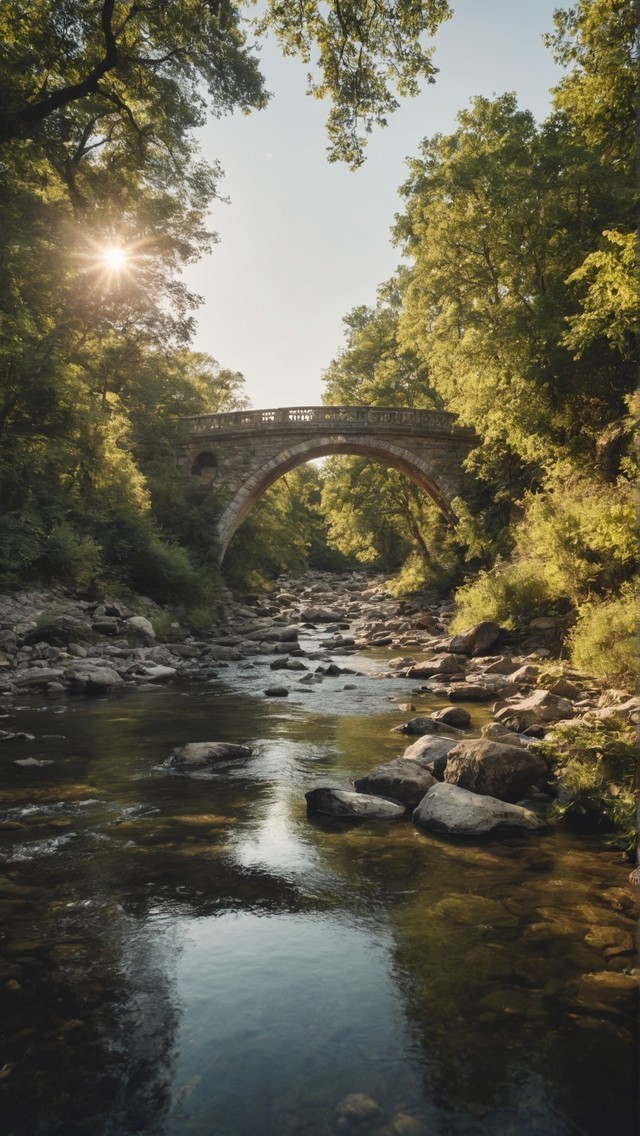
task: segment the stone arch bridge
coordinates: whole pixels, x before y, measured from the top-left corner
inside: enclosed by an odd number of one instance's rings
[[[455,416],[441,411],[363,406],[316,406],[240,411],[195,416],[185,419],[189,429],[188,441],[179,463],[221,495],[225,507],[218,526],[222,559],[239,524],[266,489],[288,471],[315,458],[336,454],[361,454],[398,469],[423,489],[452,523],[456,519],[450,502],[461,491],[463,475],[462,462],[477,440],[474,431],[457,427]]]

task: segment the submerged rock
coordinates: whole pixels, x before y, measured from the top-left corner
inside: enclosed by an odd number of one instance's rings
[[[370,1097],[362,1093],[357,1092],[350,1094],[341,1101],[336,1110],[340,1120],[348,1125],[360,1126],[364,1123],[370,1122],[380,1117],[382,1113],[380,1105]]]
[[[306,793],[307,809],[307,816],[325,816],[341,818],[388,819],[401,819],[406,811],[403,806],[395,802],[377,796],[326,787],[320,787]]]
[[[215,765],[220,762],[247,759],[251,754],[252,750],[248,746],[224,742],[200,742],[196,743],[188,743],[174,750],[170,756],[169,763],[173,768],[185,771],[191,771],[202,770]]]
[[[467,836],[479,836],[494,832],[518,830],[541,830],[545,825],[537,816],[523,807],[507,803],[492,797],[479,795],[447,782],[437,784],[431,788],[413,813],[414,824],[433,832]]]

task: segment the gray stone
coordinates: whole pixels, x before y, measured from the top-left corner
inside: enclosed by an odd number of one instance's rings
[[[149,683],[160,683],[172,680],[176,677],[178,672],[175,667],[158,665],[149,665],[141,667],[142,673]]]
[[[476,793],[496,797],[502,800],[514,801],[521,797],[531,785],[537,785],[548,778],[548,768],[543,758],[534,750],[481,738],[463,741],[449,751],[447,764],[444,776],[445,781]]]
[[[473,656],[487,654],[500,635],[500,625],[496,622],[486,620],[454,636],[447,647],[450,652]]]
[[[264,694],[268,697],[287,697],[289,693],[288,687],[282,686],[278,686],[274,685],[265,689]]]
[[[221,762],[243,760],[251,756],[251,750],[248,746],[225,742],[200,742],[196,743],[189,743],[175,749],[170,756],[169,762],[172,767],[180,770],[189,771],[203,770],[216,765]]]
[[[459,744],[457,740],[452,738],[436,737],[426,735],[420,738],[406,749],[402,755],[403,759],[416,762],[423,767],[433,771],[436,777],[442,777],[446,764],[448,753]]]
[[[416,761],[400,758],[382,765],[354,781],[354,788],[359,792],[372,794],[397,801],[407,807],[414,808],[432,785],[436,783],[436,778]]]
[[[111,668],[99,666],[84,666],[77,669],[65,672],[65,677],[69,680],[72,691],[100,692],[123,684],[123,680],[119,674]]]
[[[442,708],[431,715],[434,721],[443,723],[457,728],[464,729],[470,725],[471,719],[470,713],[463,707],[454,706]]]
[[[529,810],[485,795],[481,796],[447,782],[437,784],[431,788],[413,813],[413,821],[419,826],[433,832],[462,836],[481,836],[489,833],[517,830],[537,831],[544,827],[543,822]]]
[[[514,699],[496,713],[495,717],[497,721],[509,726],[519,732],[523,732],[531,727],[555,722],[573,717],[574,713],[572,703],[566,699],[553,694],[549,690],[539,689],[527,698]]]
[[[61,614],[43,618],[41,624],[24,636],[24,643],[29,646],[41,641],[54,646],[66,646],[71,642],[78,642],[95,643],[97,635],[88,622],[68,614]]]
[[[425,660],[410,667],[407,671],[407,678],[428,678],[433,676],[446,674],[447,675],[456,673],[462,670],[463,666],[459,657],[451,654],[439,654],[428,660]]]
[[[496,697],[495,691],[479,683],[465,682],[455,686],[448,687],[446,693],[450,700],[454,702],[469,701],[486,701]]]
[[[48,683],[60,680],[64,673],[62,669],[42,668],[30,671],[21,675],[12,676],[12,680],[15,685],[21,688],[46,686]]]
[[[308,816],[325,816],[349,819],[401,819],[405,812],[404,807],[393,801],[377,796],[326,787],[320,787],[305,793]]]
[[[156,639],[155,631],[150,621],[144,616],[137,615],[129,618],[126,622],[125,630],[129,628],[150,639]]]

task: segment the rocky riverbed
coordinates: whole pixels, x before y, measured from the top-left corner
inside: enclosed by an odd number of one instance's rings
[[[351,786],[329,785],[308,792],[309,816],[397,818],[412,814],[416,824],[435,832],[473,836],[519,828],[533,832],[543,827],[550,802],[566,791],[538,750],[538,742],[552,738],[558,724],[618,720],[637,724],[639,704],[627,691],[604,690],[591,677],[558,665],[558,624],[553,618],[533,620],[525,643],[517,643],[496,623],[487,621],[454,636],[449,629],[455,606],[429,595],[397,601],[386,591],[383,580],[360,572],[342,576],[311,572],[300,578],[280,578],[269,593],[244,603],[229,602],[225,620],[200,637],[165,619],[161,642],[151,621],[108,595],[97,602],[54,591],[27,592],[0,598],[0,714],[4,720],[0,741],[32,740],[20,727],[19,706],[34,696],[51,699],[104,696],[131,688],[154,689],[159,685],[212,682],[236,663],[251,667],[254,686],[266,698],[286,698],[297,692],[311,693],[324,682],[354,673],[348,657],[373,648],[386,660],[381,674],[406,681],[408,718],[396,731],[415,739],[394,760],[381,763]],[[194,765],[178,753],[169,762],[183,773],[199,772],[222,760],[242,759],[242,747],[226,746],[222,756],[214,738],[206,756],[202,748]],[[492,713],[479,738],[469,736],[470,713],[462,704],[479,703]],[[451,704],[429,714],[411,715],[412,698],[446,700]],[[32,764],[27,745],[17,764]]]

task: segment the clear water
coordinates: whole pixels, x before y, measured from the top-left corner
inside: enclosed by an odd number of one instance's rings
[[[627,972],[634,964],[626,887],[627,865],[596,842],[562,832],[476,844],[431,838],[410,825],[313,823],[305,817],[304,791],[324,783],[347,787],[356,774],[402,752],[406,740],[388,730],[406,717],[390,699],[411,700],[406,681],[340,676],[276,702],[261,693],[276,676],[259,664],[229,666],[223,680],[203,687],[131,693],[109,700],[28,704],[6,725],[36,733],[34,743],[2,743],[0,776],[4,806],[0,815],[0,988],[3,1007],[0,1088],[2,1136],[125,1136],[327,1136],[347,1130],[390,1136],[626,1136],[636,1132],[636,1001]],[[248,742],[255,748],[249,761],[197,778],[176,776],[162,764],[177,743],[213,739]],[[337,1109],[345,1095],[358,1092],[374,1098],[381,1111],[370,1124],[340,1126]],[[35,768],[14,765],[26,755],[49,763]],[[359,670],[376,666],[353,657],[343,663]],[[487,710],[470,705],[478,728]],[[418,712],[438,704],[414,697]]]

